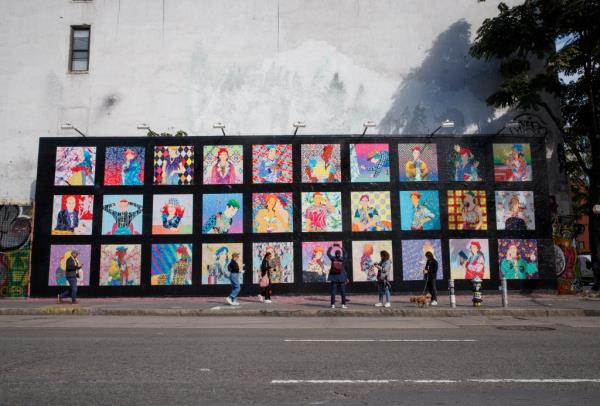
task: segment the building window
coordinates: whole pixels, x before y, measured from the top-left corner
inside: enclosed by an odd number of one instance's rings
[[[71,42],[70,65],[70,72],[86,72],[89,70],[90,38],[90,26],[73,26],[71,29]]]

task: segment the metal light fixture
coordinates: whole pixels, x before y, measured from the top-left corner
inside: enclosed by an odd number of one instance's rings
[[[447,119],[448,120],[443,121],[440,126],[435,129],[430,135],[433,135],[442,128],[453,128],[455,127],[455,123],[454,122]]]
[[[219,129],[223,132],[222,133],[224,137],[226,135],[225,130],[225,126],[224,124],[220,122],[215,122],[212,127],[215,129]]]
[[[140,123],[142,124],[138,124],[137,127],[138,130],[146,130],[151,131],[150,127],[149,125],[145,123]]]
[[[61,124],[60,128],[63,130],[73,130],[80,134],[82,137],[86,137],[86,135],[72,124],[70,123],[63,123],[65,124]]]
[[[295,136],[297,133],[299,128],[304,128],[306,127],[306,123],[302,121],[298,121],[292,124],[295,129],[293,135]]]
[[[366,133],[368,128],[374,128],[377,126],[375,122],[369,120],[364,123],[363,124],[363,128],[364,128],[362,133],[361,136],[364,136]]]

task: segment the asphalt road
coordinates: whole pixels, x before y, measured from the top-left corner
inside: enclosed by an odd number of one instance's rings
[[[598,404],[600,397],[600,318],[544,318],[529,320],[506,317],[486,318],[411,319],[407,318],[300,318],[64,317],[1,316],[0,324],[0,405],[118,405],[123,404],[166,405],[249,404],[272,405],[300,404],[349,405],[361,404],[458,405],[471,404],[499,405]]]

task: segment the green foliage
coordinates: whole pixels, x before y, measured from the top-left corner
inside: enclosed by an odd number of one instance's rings
[[[184,137],[188,135],[188,133],[182,130],[178,130],[175,134],[173,134],[166,132],[157,133],[149,129],[147,133],[148,138],[149,137]]]

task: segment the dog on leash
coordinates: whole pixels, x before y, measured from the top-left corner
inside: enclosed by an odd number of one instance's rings
[[[410,297],[410,301],[411,303],[415,303],[418,308],[422,308],[430,304],[431,294],[428,293],[424,295],[414,296]]]

